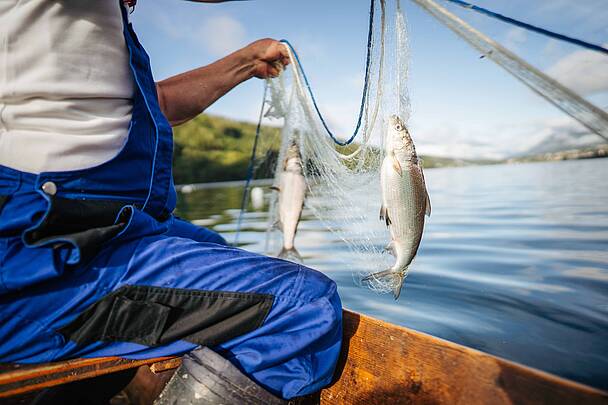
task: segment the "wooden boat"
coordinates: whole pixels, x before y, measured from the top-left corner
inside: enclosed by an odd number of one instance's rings
[[[608,404],[608,393],[456,344],[359,314],[344,310],[344,345],[333,383],[318,393],[302,399],[302,404],[496,404]],[[79,359],[62,362],[31,366],[4,365],[0,367],[0,403],[5,403],[5,398],[27,394],[44,388],[142,366],[132,384],[141,385],[134,390],[147,393],[148,399],[139,399],[139,403],[149,402],[180,362],[179,358],[163,358],[135,361],[116,358]]]

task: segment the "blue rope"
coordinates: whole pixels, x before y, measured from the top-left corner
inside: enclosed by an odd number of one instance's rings
[[[466,2],[461,0],[445,0],[465,8],[470,9],[485,15],[522,28],[559,40],[567,42],[592,50],[606,54],[608,54],[608,49],[598,45],[557,33],[517,20],[475,5]]]
[[[356,125],[352,135],[345,141],[340,141],[330,129],[319,108],[307,76],[300,59],[294,48],[287,39],[280,40],[289,47],[295,58],[299,66],[308,92],[310,96],[315,110],[325,130],[335,143],[341,146],[346,146],[353,142],[361,128],[367,95],[369,88],[369,82],[371,66],[371,56],[373,32],[374,13],[375,5],[375,0],[371,0],[370,4],[368,34],[366,58],[366,63],[364,83],[359,113]]]
[[[238,218],[233,246],[237,246],[243,218],[248,203],[249,189],[254,173],[255,158],[259,139],[260,138],[264,107],[265,107],[268,86],[268,82],[266,80],[265,83],[263,93],[263,100],[257,125],[256,130],[252,152],[247,171],[246,180],[241,203],[241,207]]]

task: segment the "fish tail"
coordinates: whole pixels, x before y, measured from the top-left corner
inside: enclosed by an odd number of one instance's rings
[[[368,282],[374,279],[381,280],[385,279],[390,281],[394,298],[396,300],[399,298],[404,281],[407,274],[407,267],[401,271],[397,272],[391,269],[389,269],[375,273],[370,274],[362,279],[363,282]]]
[[[282,259],[299,262],[302,263],[303,261],[301,256],[294,246],[293,248],[286,249],[284,246],[279,253],[277,257]]]
[[[399,300],[398,299],[400,295],[407,271],[407,268],[402,272],[397,273],[395,279],[396,277],[395,283],[393,289],[393,295],[395,300]]]

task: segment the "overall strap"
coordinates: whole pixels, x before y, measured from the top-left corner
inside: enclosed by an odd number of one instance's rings
[[[168,216],[174,209],[176,197],[172,177],[172,163],[173,139],[171,126],[160,109],[156,89],[156,84],[152,75],[149,57],[138,40],[131,24],[128,19],[128,13],[121,0],[119,0],[123,19],[124,35],[130,57],[130,63],[137,89],[136,96],[141,97],[138,101],[144,104],[152,124],[148,131],[153,131],[152,138],[154,143],[153,150],[151,175],[149,180],[148,193],[142,209],[154,217],[161,218]],[[137,143],[148,141],[140,138],[131,140]]]

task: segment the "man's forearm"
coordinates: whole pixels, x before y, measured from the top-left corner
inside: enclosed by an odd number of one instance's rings
[[[167,79],[157,83],[157,91],[161,109],[169,121],[173,126],[183,123],[195,117],[237,85],[254,76],[255,68],[255,60],[241,50],[211,64]]]

